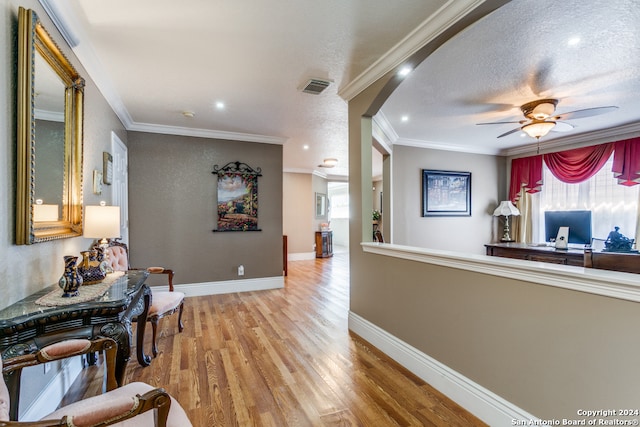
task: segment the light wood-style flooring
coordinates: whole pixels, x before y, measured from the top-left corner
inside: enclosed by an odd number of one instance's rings
[[[227,426],[476,426],[484,424],[440,393],[384,355],[364,340],[348,331],[349,285],[348,253],[340,253],[329,259],[290,262],[284,289],[189,298],[185,302],[184,333],[177,333],[176,315],[160,321],[159,356],[146,368],[139,366],[133,357],[127,367],[126,382],[141,381],[164,388],[180,402],[196,427]],[[68,401],[100,393],[102,373],[98,367],[86,368],[67,396]]]

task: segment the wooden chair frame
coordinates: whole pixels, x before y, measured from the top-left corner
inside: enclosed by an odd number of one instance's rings
[[[23,368],[66,358],[78,356],[84,354],[93,354],[97,352],[104,352],[106,370],[104,380],[104,387],[107,392],[117,388],[115,376],[115,360],[117,349],[117,343],[111,338],[101,337],[90,341],[90,345],[80,350],[53,356],[47,353],[47,349],[53,346],[48,346],[34,353],[15,357],[3,360],[2,372],[5,377],[20,373]],[[162,388],[156,388],[142,395],[137,394],[138,405],[108,420],[104,420],[91,427],[99,427],[106,426],[118,423],[152,409],[158,409],[155,419],[157,427],[166,427],[171,401],[170,397]],[[13,421],[0,421],[0,427],[24,426],[29,427],[68,426],[70,421],[67,415],[59,419],[45,420],[29,422]],[[10,409],[10,417],[14,421],[17,417],[18,401],[18,396],[11,396]]]
[[[184,299],[178,306],[171,310],[161,313],[156,313],[148,316],[146,320],[152,324],[152,353],[155,358],[158,354],[157,339],[157,335],[158,323],[160,319],[171,315],[178,311],[178,328],[179,332],[182,332],[184,328],[182,318],[184,306]],[[173,279],[175,272],[171,269],[160,267],[152,267],[144,269],[131,267],[130,262],[128,246],[124,243],[119,241],[121,239],[117,238],[115,239],[109,239],[109,246],[111,247],[115,246],[123,248],[127,256],[127,263],[128,270],[145,270],[152,274],[166,274],[168,279],[169,293],[174,291]],[[135,317],[133,320],[138,321]],[[153,306],[153,298],[151,303]]]

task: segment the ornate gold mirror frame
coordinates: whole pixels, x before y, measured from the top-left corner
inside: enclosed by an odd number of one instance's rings
[[[16,223],[16,244],[30,244],[82,235],[82,175],[83,129],[83,101],[84,81],[61,51],[42,25],[34,11],[20,8],[18,30],[17,138]],[[42,58],[44,64],[48,64],[62,82],[64,102],[63,123],[64,135],[59,143],[64,145],[59,158],[63,164],[50,165],[46,162],[47,156],[36,147],[36,97],[41,94],[36,93],[36,58],[39,54]],[[61,195],[55,194],[56,203],[41,206],[53,208],[52,215],[41,217],[34,215],[40,206],[36,204],[36,176],[41,168],[59,168]]]

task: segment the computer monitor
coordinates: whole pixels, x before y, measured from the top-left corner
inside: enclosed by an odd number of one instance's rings
[[[549,242],[555,239],[558,233],[559,227],[569,227],[568,244],[579,244],[584,245],[591,244],[592,236],[592,230],[591,211],[585,210],[574,210],[572,211],[545,211],[545,241]]]

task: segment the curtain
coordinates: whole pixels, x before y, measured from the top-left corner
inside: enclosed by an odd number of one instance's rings
[[[512,160],[509,199],[514,203],[518,201],[522,190],[530,194],[540,191],[543,182],[542,177],[542,155],[515,159]]]
[[[525,242],[529,243],[534,241],[534,236],[532,228],[532,195],[523,188],[520,193],[518,201],[516,205],[520,212],[520,216],[514,218],[513,216],[512,235],[516,242]]]
[[[640,138],[631,139],[615,142],[615,146],[614,161],[612,170],[619,184],[629,186],[635,185],[640,183]]]
[[[527,193],[532,194],[541,191],[543,183],[542,165],[543,161],[555,176],[560,180],[567,183],[579,183],[587,180],[597,173],[614,153],[614,161],[612,170],[619,184],[629,186],[640,184],[640,137],[627,140],[547,154],[515,159],[512,160],[509,199],[514,203],[518,201],[523,187]]]
[[[587,180],[596,174],[604,165],[610,157],[615,145],[610,143],[547,154],[543,156],[545,163],[553,175],[561,181],[568,183],[579,183]]]

